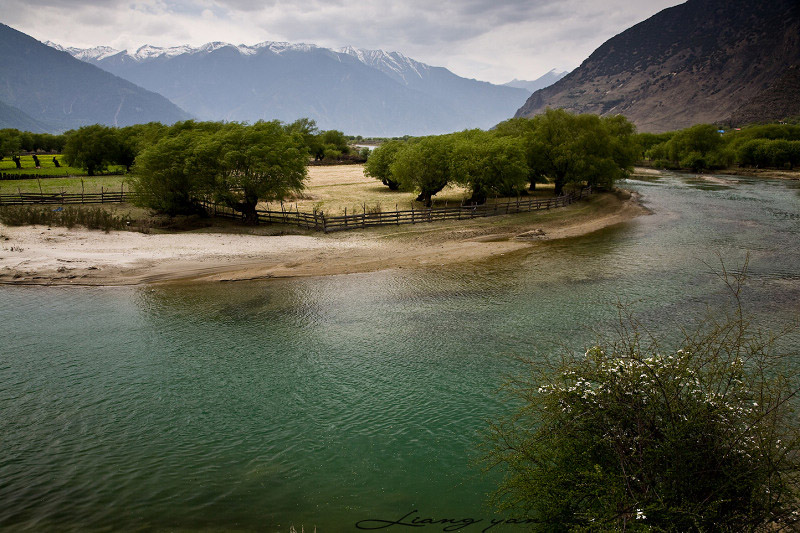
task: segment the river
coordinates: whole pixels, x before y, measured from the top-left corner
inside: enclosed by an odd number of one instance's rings
[[[736,272],[749,252],[750,280],[744,293],[745,305],[760,325],[775,326],[800,317],[800,182],[725,177],[715,181],[668,174],[650,181],[630,180],[623,186],[640,192],[653,214],[584,237],[538,244],[527,251],[475,264],[304,279],[224,284],[96,288],[0,287],[0,529],[9,531],[210,530],[273,531],[350,531],[365,520],[395,520],[414,510],[419,517],[483,520],[462,530],[478,531],[500,517],[484,504],[498,473],[483,474],[473,463],[486,421],[513,409],[496,391],[506,378],[526,371],[516,356],[538,359],[562,350],[582,351],[597,335],[613,326],[617,301],[631,305],[646,325],[666,336],[729,300],[719,276],[720,261]],[[798,351],[800,340],[795,333],[784,340],[784,347]],[[521,531],[522,527],[505,525],[491,531]]]

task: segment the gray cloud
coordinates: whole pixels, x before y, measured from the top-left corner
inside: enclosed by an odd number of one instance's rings
[[[334,47],[349,45],[398,51],[426,63],[447,67],[460,75],[497,82],[516,78],[532,79],[553,68],[561,69],[574,68],[605,40],[662,9],[677,4],[677,0],[644,0],[634,3],[622,0],[367,0],[133,0],[4,0],[4,22],[41,40],[52,40],[64,45],[83,46],[105,45],[133,49],[143,44],[166,45],[188,44],[197,45],[216,40],[248,45],[271,39],[310,43]]]

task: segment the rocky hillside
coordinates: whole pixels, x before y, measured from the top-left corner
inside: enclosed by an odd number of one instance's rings
[[[796,110],[798,92],[792,92],[793,66],[800,64],[800,2],[796,0],[772,0],[768,2],[754,2],[750,0],[690,0],[685,3],[665,10],[617,35],[602,45],[577,69],[555,84],[533,94],[515,116],[533,116],[550,107],[604,115],[623,114],[633,121],[641,131],[657,132],[682,128],[701,122],[722,122],[730,118],[741,120],[754,118],[752,109],[775,118],[792,115],[792,105]]]
[[[735,111],[725,123],[730,126],[761,122],[774,122],[789,117],[800,117],[800,66],[794,65],[788,69],[784,75],[779,78],[765,90],[759,93]]]

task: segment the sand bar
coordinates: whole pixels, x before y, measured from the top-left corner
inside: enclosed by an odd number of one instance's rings
[[[581,235],[627,221],[646,212],[633,195],[621,193],[596,195],[589,200],[546,212],[502,216],[472,221],[455,221],[386,227],[331,234],[312,233],[281,235],[256,235],[204,230],[165,234],[146,234],[129,231],[105,232],[87,229],[38,226],[11,227],[0,225],[0,283],[46,285],[130,285],[170,282],[227,281],[341,274],[397,268],[412,268],[466,261],[477,261],[536,246],[543,240],[558,239]]]

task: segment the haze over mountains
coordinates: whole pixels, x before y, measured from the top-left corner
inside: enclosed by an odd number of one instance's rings
[[[190,116],[162,96],[146,90],[89,64],[79,61],[5,25],[0,24],[0,125],[38,132],[48,131],[56,132],[96,123],[120,126],[159,120],[168,124]]]
[[[566,109],[573,112],[606,115],[623,114],[633,121],[640,131],[657,132],[682,128],[698,123],[730,122],[734,120],[777,120],[800,113],[800,99],[796,64],[800,64],[800,2],[796,0],[772,0],[765,2],[746,0],[690,0],[685,3],[665,10],[617,35],[598,48],[581,66],[553,85],[535,92],[518,112],[517,116],[534,116],[549,107]]]
[[[533,116],[552,106],[576,112],[627,116],[643,131],[667,131],[705,122],[739,125],[800,115],[800,2],[794,0],[755,2],[748,0],[690,0],[665,10],[619,34],[600,46],[579,68],[568,74],[553,70],[533,82],[516,80],[501,86],[457,76],[445,68],[429,66],[398,53],[348,47],[335,50],[304,44],[266,42],[251,46],[213,42],[200,47],[183,46],[168,48],[144,46],[133,53],[108,48],[64,49],[51,42],[48,46],[7,26],[0,25],[0,126],[40,131],[59,131],[95,123],[121,126],[150,121],[169,123],[188,118],[237,121],[314,119],[320,128],[367,136],[389,136],[439,134],[471,128],[489,128],[512,116]]]
[[[506,86],[520,88],[524,89],[532,93],[536,91],[549,86],[566,76],[570,72],[566,71],[558,71],[553,69],[542,76],[534,80],[528,81],[515,79],[504,84]]]
[[[103,47],[88,49],[65,49],[73,56],[166,97],[184,110],[203,120],[249,121],[278,119],[287,122],[306,117],[313,119],[321,129],[334,129],[367,136],[389,136],[439,134],[470,128],[489,128],[511,116],[531,93],[527,89],[503,86],[460,77],[444,68],[427,65],[395,52],[346,48],[335,50],[304,44],[266,42],[251,46],[214,42],[198,48],[186,46],[167,48],[143,46],[134,53]]]

